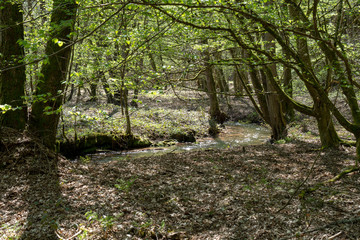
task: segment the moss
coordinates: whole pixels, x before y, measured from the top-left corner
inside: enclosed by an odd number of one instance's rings
[[[179,142],[196,142],[195,135],[195,131],[191,131],[181,132],[178,131],[170,134],[170,138],[173,139],[177,140]]]
[[[83,137],[79,139],[70,141],[58,141],[57,146],[57,151],[69,158],[73,158],[87,154],[95,153],[97,149],[115,150],[123,150],[139,148],[147,147],[151,145],[151,143],[149,140],[145,140],[137,136],[129,135],[92,134],[91,134]]]

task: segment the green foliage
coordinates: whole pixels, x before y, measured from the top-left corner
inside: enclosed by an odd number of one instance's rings
[[[133,131],[139,135],[149,139],[165,138],[170,139],[170,135],[177,132],[182,133],[195,132],[197,137],[207,135],[207,114],[204,110],[196,111],[189,111],[186,109],[180,109],[176,110],[157,107],[147,109],[146,108],[130,109],[130,115]],[[79,138],[86,135],[100,133],[107,133],[121,134],[125,132],[126,126],[125,118],[121,118],[120,109],[112,105],[102,105],[89,107],[85,105],[78,105],[78,106],[65,110],[63,114],[63,122],[60,123],[62,126],[58,129],[62,130],[63,125],[65,134],[69,139],[73,139],[75,132]],[[166,95],[161,95],[161,101],[171,101],[176,96]],[[115,115],[109,116],[110,112],[120,112]],[[58,137],[64,135],[59,130]]]
[[[80,160],[81,163],[86,164],[91,162],[91,157],[89,156],[80,156],[79,160]]]
[[[162,89],[169,85],[176,90],[180,85],[189,88],[196,88],[196,83],[204,74],[195,79],[196,73],[203,71],[203,51],[208,48],[213,58],[216,52],[221,52],[223,60],[211,59],[211,63],[232,70],[235,63],[245,72],[249,71],[248,66],[254,66],[256,71],[275,62],[278,75],[276,81],[280,83],[286,67],[291,68],[293,73],[292,80],[294,91],[310,99],[308,84],[317,84],[326,94],[334,92],[335,88],[349,89],[353,88],[353,83],[359,76],[358,60],[359,56],[357,36],[358,27],[358,7],[356,1],[351,0],[345,4],[338,1],[320,2],[316,5],[301,1],[296,7],[301,16],[297,18],[291,15],[291,2],[275,0],[262,2],[250,0],[245,2],[217,0],[192,1],[188,0],[178,1],[171,0],[151,1],[151,5],[142,2],[132,3],[114,1],[78,0],[79,9],[75,29],[68,35],[73,37],[74,43],[73,61],[69,78],[60,84],[73,84],[75,89],[80,89],[79,94],[93,84],[99,88],[104,87],[112,96],[119,90],[139,90],[141,95],[162,96],[153,100],[160,104],[165,104]],[[64,40],[53,33],[73,25],[72,19],[50,24],[53,1],[46,0],[38,3],[34,1],[15,1],[23,3],[25,37],[16,41],[25,50],[25,59],[19,59],[13,55],[13,62],[26,63],[28,104],[39,102],[47,103],[60,99],[64,93],[35,95],[37,84],[45,79],[41,71],[42,66],[49,63],[50,56],[45,55],[46,42],[51,39],[53,47],[60,48],[65,46]],[[131,117],[132,129],[151,138],[165,138],[170,136],[169,128],[174,134],[192,130],[199,136],[207,134],[206,123],[193,113],[181,109],[175,111],[173,115],[160,107],[155,109],[143,109],[130,113]],[[100,109],[97,113],[85,113],[81,111],[71,111],[64,116],[64,136],[86,135],[90,132],[125,132],[125,118],[110,118],[107,105],[105,110]],[[313,79],[302,79],[302,75],[305,71],[297,53],[297,45],[300,40],[305,40],[307,44]],[[250,50],[246,54],[253,57],[230,56],[229,50],[234,48]],[[272,34],[274,54],[270,55],[264,50],[270,42],[264,39],[264,34]],[[59,114],[62,109],[49,104],[41,114],[50,115]],[[250,121],[258,122],[259,116],[255,113],[250,115]],[[10,110],[9,106],[1,105],[0,109],[3,113]],[[355,102],[350,108],[355,116],[356,109]],[[341,99],[346,101],[352,98],[341,95]],[[134,103],[141,104],[141,100],[135,98]],[[196,126],[194,119],[203,122]],[[307,34],[298,34],[304,28]],[[338,98],[330,95],[333,102]],[[340,83],[336,88],[331,84]],[[311,16],[315,13],[322,17]],[[348,125],[346,129],[353,127]]]
[[[288,143],[293,141],[293,138],[289,137],[284,137],[286,138],[275,141],[275,144],[283,144]]]
[[[139,223],[133,222],[133,228],[129,231],[133,234],[143,239],[148,239],[148,238],[152,239],[157,237],[158,238],[162,237],[160,236],[165,236],[169,233],[166,228],[166,224],[165,220],[162,220],[160,224],[159,223],[155,223],[152,219],[150,219],[145,222]]]
[[[2,230],[6,230],[4,231],[8,233],[2,237],[7,240],[13,240],[20,239],[20,235],[18,234],[22,227],[20,223],[19,222],[12,225],[6,224],[4,224],[0,225],[0,234],[2,234]]]
[[[129,192],[132,186],[135,182],[135,181],[137,178],[138,177],[134,177],[129,180],[117,179],[117,181],[118,183],[113,186],[119,190],[119,191],[127,193]]]
[[[2,114],[6,113],[8,111],[13,110],[12,106],[8,104],[2,104],[4,105],[0,105],[0,110]]]
[[[111,231],[114,225],[122,215],[123,214],[119,214],[115,216],[105,216],[107,215],[99,216],[97,213],[90,210],[84,214],[87,220],[90,224],[95,224],[93,223],[99,224],[101,228],[104,235],[105,236],[107,235],[109,231]],[[88,232],[84,229],[82,230],[84,231],[81,235],[80,239],[86,239]]]

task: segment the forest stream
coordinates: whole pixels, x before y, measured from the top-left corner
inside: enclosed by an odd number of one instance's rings
[[[225,124],[225,128],[221,128],[221,133],[215,138],[210,137],[196,140],[198,141],[194,143],[178,143],[172,146],[158,147],[150,147],[126,151],[107,151],[88,155],[92,161],[104,162],[129,158],[148,157],[156,155],[160,155],[172,152],[176,152],[177,153],[195,150],[208,149],[222,149],[230,147],[262,144],[270,138],[270,130],[262,126],[255,124],[239,123],[229,122]]]

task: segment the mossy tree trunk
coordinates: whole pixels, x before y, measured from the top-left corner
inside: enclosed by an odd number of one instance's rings
[[[24,95],[24,85],[26,80],[25,69],[25,65],[21,66],[24,55],[24,49],[18,42],[24,39],[23,15],[21,4],[16,4],[9,1],[1,1],[0,4],[0,79],[0,105],[8,104],[13,108],[21,108],[14,111],[10,110],[4,114],[0,114],[1,125],[21,130],[24,130],[27,122],[27,109],[22,99]]]
[[[30,122],[29,129],[42,140],[44,144],[50,148],[54,148],[57,129],[59,118],[59,110],[63,101],[63,92],[65,85],[64,83],[66,78],[71,52],[71,34],[73,30],[75,22],[77,9],[77,5],[75,0],[53,0],[53,10],[51,18],[51,24],[50,37],[48,40],[45,51],[47,59],[43,64],[41,71],[41,76],[35,93],[38,99],[32,104],[32,111],[30,117]]]

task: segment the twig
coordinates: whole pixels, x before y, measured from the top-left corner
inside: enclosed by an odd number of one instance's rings
[[[70,240],[74,238],[80,234],[81,234],[83,230],[81,229],[73,235],[71,237],[65,238],[60,235],[60,233],[58,233],[58,228],[55,232],[56,236],[61,240]]]
[[[330,239],[334,239],[335,238],[343,233],[342,231],[339,232],[333,235],[328,238],[330,240]]]

